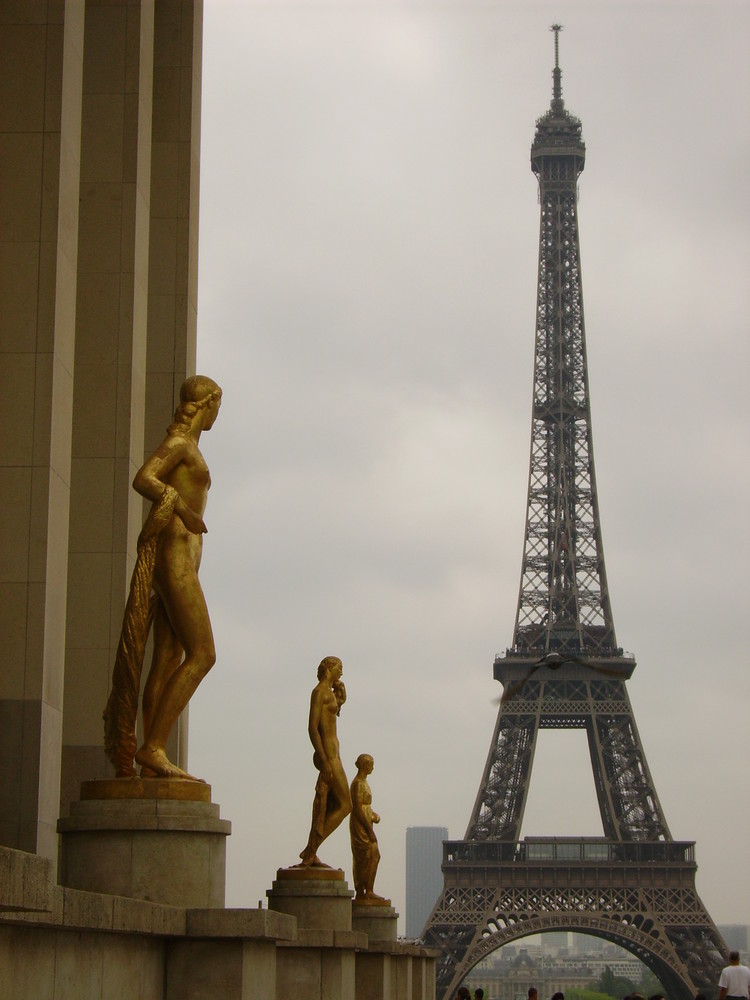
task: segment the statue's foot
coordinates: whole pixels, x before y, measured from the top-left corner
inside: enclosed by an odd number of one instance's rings
[[[391,900],[381,896],[372,892],[367,892],[357,891],[355,897],[355,902],[365,905],[391,905]]]
[[[313,867],[330,869],[330,866],[324,863],[313,852],[312,854],[308,851],[304,851],[300,853],[301,863],[297,867]]]
[[[176,778],[185,780],[198,781],[203,780],[197,778],[173,764],[168,759],[164,750],[144,744],[137,752],[135,758],[142,768],[151,773],[149,776],[168,778]]]

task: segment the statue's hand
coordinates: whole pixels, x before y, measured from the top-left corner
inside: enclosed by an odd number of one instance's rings
[[[175,507],[175,511],[182,521],[185,526],[191,533],[198,534],[202,534],[207,532],[207,528],[202,518],[194,511],[183,503]]]
[[[339,709],[346,701],[346,689],[343,681],[339,680],[332,685],[332,687]]]

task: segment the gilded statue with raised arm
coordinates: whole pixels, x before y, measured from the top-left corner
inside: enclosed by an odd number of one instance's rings
[[[341,659],[330,656],[323,659],[318,668],[318,683],[311,693],[308,733],[314,749],[313,762],[319,773],[314,794],[311,828],[307,845],[300,854],[302,867],[326,867],[317,856],[318,847],[340,824],[351,811],[350,791],[340,758],[337,731],[337,719],[346,697],[345,687],[341,679],[343,668]]]
[[[215,381],[200,375],[187,378],[180,388],[180,401],[164,440],[136,474],[132,487],[153,505],[142,530],[113,673],[112,689],[105,710],[105,750],[119,777],[134,777],[136,761],[141,767],[141,776],[197,780],[168,760],[165,749],[170,732],[198,686],[215,661],[214,640],[206,603],[198,577],[205,526],[203,518],[210,482],[209,470],[198,446],[202,431],[212,428],[220,408],[222,393]],[[153,657],[142,700],[143,743],[137,750],[136,727],[140,682],[146,639],[153,626]]]
[[[380,817],[372,808],[372,795],[367,778],[373,772],[374,760],[370,754],[359,754],[356,761],[357,773],[351,784],[352,810],[350,816],[350,835],[353,863],[353,877],[356,895],[355,902],[385,904],[391,902],[374,893],[374,882],[380,859],[380,853],[373,825],[380,822]]]

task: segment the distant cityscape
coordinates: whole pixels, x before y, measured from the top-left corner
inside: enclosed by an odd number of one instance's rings
[[[594,989],[608,968],[615,977],[627,979],[636,987],[650,971],[639,960],[620,947],[595,936],[566,932],[552,932],[524,939],[516,945],[506,945],[476,965],[466,980],[472,991],[478,986],[485,990],[485,1000],[526,1000],[529,986],[538,988],[540,1000],[546,1000],[558,991],[565,993]],[[737,948],[746,963],[750,954],[750,925],[726,925],[717,927],[729,948]]]

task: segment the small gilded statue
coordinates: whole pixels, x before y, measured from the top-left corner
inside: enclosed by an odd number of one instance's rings
[[[317,671],[318,683],[311,693],[308,732],[314,749],[313,762],[319,773],[314,796],[311,827],[307,845],[300,854],[301,867],[326,867],[317,856],[318,847],[340,824],[352,809],[349,787],[340,758],[337,730],[337,718],[346,699],[346,692],[342,679],[343,665],[339,658],[330,655],[322,660]]]
[[[170,732],[198,686],[215,661],[214,640],[206,603],[198,577],[203,535],[207,530],[203,518],[210,482],[209,470],[198,446],[201,433],[212,428],[220,408],[222,391],[212,379],[194,375],[181,384],[179,405],[164,440],[136,474],[132,487],[153,504],[138,541],[137,556],[114,667],[111,692],[104,712],[106,752],[119,777],[135,777],[135,762],[141,766],[141,776],[197,780],[168,760],[165,749]],[[136,750],[136,723],[141,673],[147,636],[153,626],[153,659],[142,698],[143,745]]]
[[[378,844],[373,825],[380,822],[380,817],[372,808],[372,796],[367,777],[373,772],[374,760],[370,754],[359,754],[356,761],[357,773],[351,784],[352,811],[350,817],[350,834],[353,863],[353,878],[356,895],[354,902],[380,904],[386,904],[391,902],[374,893],[374,883],[380,857]]]

